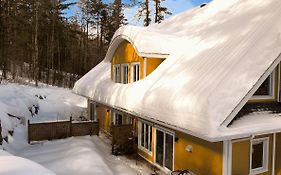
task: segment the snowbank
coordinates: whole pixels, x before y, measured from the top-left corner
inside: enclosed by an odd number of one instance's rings
[[[144,118],[165,124],[208,140],[214,141],[225,134],[229,134],[224,122],[243,101],[247,101],[254,92],[254,88],[258,86],[257,82],[260,82],[268,76],[274,68],[281,50],[281,0],[227,0],[215,0],[203,8],[197,8],[175,16],[157,25],[153,25],[145,28],[133,27],[124,27],[117,31],[112,41],[110,48],[104,61],[94,68],[87,74],[76,82],[73,92],[89,97],[96,101],[116,108],[125,109],[130,112]],[[140,81],[130,84],[116,84],[110,80],[111,56],[122,39],[131,41],[139,54],[148,56],[157,54],[164,55],[170,54],[166,59],[152,74]]]
[[[36,174],[45,175],[55,175],[53,172],[34,162],[27,159],[15,156],[12,155],[5,151],[1,150],[0,151],[0,166],[1,164],[0,173],[2,175],[32,175]]]
[[[110,155],[110,146],[105,144],[99,137],[95,136],[92,137],[88,136],[82,137],[75,137],[49,142],[29,146],[20,151],[18,155],[29,159],[39,163],[54,172],[58,175],[62,174],[71,175],[88,175],[92,174],[97,175],[114,175],[118,174],[123,175],[134,175],[139,173],[128,165],[123,164],[117,156]],[[132,164],[136,163],[133,160],[131,163]]]
[[[74,119],[84,114],[85,116],[85,110],[87,102],[85,98],[74,94],[70,90],[62,88],[52,87],[41,87],[37,88],[32,86],[28,86],[9,83],[10,84],[0,84],[0,118],[2,125],[2,134],[4,138],[8,135],[8,131],[13,131],[15,127],[19,125],[21,122],[25,122],[29,119],[32,122],[38,122],[60,120],[68,119],[71,115]],[[38,114],[35,114],[34,106],[38,106],[39,108]],[[30,108],[34,115],[34,116],[31,115]],[[9,116],[8,114],[13,115]]]

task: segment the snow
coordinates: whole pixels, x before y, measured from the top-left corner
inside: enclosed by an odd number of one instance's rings
[[[1,164],[0,173],[2,175],[30,175],[34,174],[47,175],[54,175],[54,173],[53,172],[34,162],[20,157],[14,156],[5,151],[0,150],[0,166]]]
[[[53,87],[43,87],[37,88],[32,86],[28,86],[9,83],[9,84],[0,85],[0,119],[2,123],[2,133],[3,137],[8,136],[8,131],[12,131],[21,121],[25,123],[28,119],[32,122],[39,122],[59,120],[68,120],[71,115],[75,119],[82,115],[85,115],[85,109],[87,104],[87,100],[83,97],[73,94],[71,90],[61,88]],[[39,111],[37,115],[32,116],[28,108],[31,107],[34,114],[34,109],[33,105],[39,106]],[[8,114],[22,118],[20,120],[16,119],[18,118],[9,117]]]
[[[93,174],[112,175],[119,174],[126,175],[149,174],[150,170],[140,166],[135,166],[136,162],[134,161],[128,161],[116,156],[111,155],[111,149],[110,144],[106,143],[104,140],[97,136],[93,136],[73,137],[65,139],[44,142],[40,142],[30,145],[26,143],[26,136],[27,128],[21,125],[16,127],[13,139],[9,140],[10,144],[4,144],[3,147],[8,151],[13,154],[33,161],[45,167],[58,175],[86,175]],[[0,163],[2,160],[1,154],[7,154],[0,151]]]
[[[83,95],[103,104],[120,109],[124,109],[128,112],[149,120],[156,121],[207,140],[216,141],[224,136],[244,134],[244,130],[233,132],[225,126],[224,122],[240,104],[250,98],[249,94],[253,94],[256,87],[263,77],[269,75],[274,68],[274,63],[281,51],[281,0],[227,0],[215,0],[203,8],[196,8],[173,17],[161,23],[144,28],[138,27],[123,27],[116,32],[104,61],[99,64],[77,82],[73,90],[77,94]],[[166,55],[166,60],[151,74],[142,80],[131,84],[116,84],[110,80],[111,58],[116,48],[122,40],[128,40],[133,44],[139,55],[144,56]],[[259,128],[259,131],[271,129],[269,124]]]
[[[0,108],[2,128],[2,133],[6,133],[8,137],[8,143],[4,141],[0,148],[0,175],[31,175],[35,174],[50,175],[54,174],[61,175],[83,175],[94,174],[111,175],[120,174],[124,175],[149,174],[153,171],[146,167],[136,165],[136,160],[129,160],[124,157],[111,155],[111,145],[99,137],[95,136],[73,137],[54,141],[36,142],[32,143],[31,145],[27,143],[27,127],[21,120],[8,116],[7,113],[24,118],[33,120],[31,122],[52,121],[56,121],[59,115],[59,119],[67,119],[71,115],[74,117],[79,116],[86,106],[86,99],[74,94],[68,89],[53,87],[42,87],[36,88],[32,86],[26,86],[8,83],[10,84],[0,85],[0,105],[4,108]],[[32,118],[28,108],[34,104],[40,106],[39,113]],[[7,130],[14,130],[13,136],[9,135]],[[34,95],[41,96],[47,96],[40,100]]]
[[[110,155],[110,148],[105,150],[103,147],[107,147],[98,136],[89,137],[91,136],[86,136],[82,137],[71,138],[38,144],[30,146],[21,151],[20,156],[25,157],[36,162],[37,162],[56,173],[58,175],[62,174],[71,175],[87,175],[92,174],[111,175],[118,174],[127,175],[131,175],[138,174],[138,172],[129,166],[119,161],[117,156]]]

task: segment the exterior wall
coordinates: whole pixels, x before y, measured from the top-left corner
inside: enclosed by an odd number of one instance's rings
[[[108,134],[110,134],[110,119],[111,113],[110,108],[107,107],[99,104],[98,105],[97,109],[96,107],[97,115],[97,119],[99,119],[99,125],[101,130]]]
[[[211,143],[183,133],[175,131],[170,131],[175,133],[174,138],[178,138],[177,141],[174,141],[174,170],[180,170],[189,169],[197,174],[212,175],[222,175],[223,150],[223,142]],[[99,120],[101,130],[110,135],[110,126],[111,108],[105,106],[97,103],[97,117]],[[146,152],[140,148],[137,148],[138,154],[148,161],[154,164],[155,162],[155,133],[156,129],[154,125],[152,128],[152,139],[151,143],[152,145],[152,149],[151,153]],[[136,137],[138,136],[138,117],[132,115],[133,119],[133,130]],[[189,145],[192,145],[193,151],[188,153],[185,148]],[[125,117],[130,115],[122,113]],[[138,140],[134,141],[137,145]]]
[[[176,138],[177,136],[179,141],[175,142],[174,152],[174,170],[181,170],[188,169],[192,171],[196,174],[213,175],[222,175],[223,149],[223,142],[211,143],[186,134],[180,132],[176,132]],[[189,145],[193,146],[192,147],[192,152],[188,152],[185,148]]]
[[[281,153],[281,133],[277,133],[276,136],[276,148],[275,161],[276,159],[275,164],[275,174],[277,175],[281,175],[281,155],[280,157]]]
[[[240,175],[249,174],[250,170],[250,155],[251,139],[246,139],[239,141],[240,140],[234,141],[233,140],[232,147],[232,175]],[[271,175],[272,173],[272,161],[273,135],[271,134],[267,135],[264,135],[255,137],[254,139],[260,138],[269,137],[269,146],[268,167],[268,171],[263,173],[258,174],[261,175]]]
[[[250,154],[250,140],[245,140],[247,141],[243,141],[232,143],[232,175],[236,175],[249,174],[249,170]]]
[[[146,76],[147,76],[151,73],[164,61],[163,59],[155,58],[147,58],[147,65]]]
[[[115,52],[112,59],[111,76],[113,79],[113,65],[118,64],[126,64],[130,63],[139,62],[140,64],[140,79],[142,79],[146,76],[148,75],[156,69],[163,61],[163,59],[153,58],[147,58],[147,61],[146,66],[143,65],[145,64],[144,59],[145,58],[138,56],[133,46],[129,42],[125,41],[123,41],[118,47]],[[129,68],[129,81],[130,79],[131,75],[130,65]],[[146,67],[146,75],[144,75],[145,70],[144,72],[145,67]]]

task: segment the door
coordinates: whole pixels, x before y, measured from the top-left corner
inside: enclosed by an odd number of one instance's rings
[[[173,160],[174,150],[173,152],[174,144],[174,138],[173,134],[157,129],[156,130],[156,163],[161,166],[170,170],[173,170]]]

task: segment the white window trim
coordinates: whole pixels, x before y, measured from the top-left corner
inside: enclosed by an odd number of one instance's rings
[[[155,125],[154,134],[154,153],[155,151],[154,157],[154,161],[156,166],[161,169],[165,172],[170,173],[172,171],[174,171],[174,167],[175,151],[175,132],[165,128],[157,125],[156,127]],[[157,162],[156,164],[156,138],[157,140],[156,135],[156,131],[158,130],[164,133],[164,147],[165,147],[166,137],[165,133],[166,134],[167,133],[173,136],[173,161],[172,170],[169,170],[169,169],[165,167],[165,162],[164,163],[163,162],[164,166],[160,166]],[[165,148],[164,149],[164,156],[165,154]],[[165,160],[163,157],[163,161],[166,161]]]
[[[121,68],[120,64],[117,64],[113,65],[113,81],[116,83],[120,83],[121,81],[120,74],[121,76],[120,70],[121,72]],[[115,70],[118,66],[119,70],[119,75],[116,75],[116,71]],[[116,79],[117,76],[117,81]]]
[[[113,125],[116,125],[116,114],[118,114],[122,115],[122,122],[121,126],[123,123],[123,117],[124,117],[123,113],[115,110],[112,110],[112,119],[111,123],[113,123]]]
[[[129,82],[129,64],[121,64],[121,71],[120,69],[121,73],[121,83],[125,84],[128,84]],[[124,67],[127,67],[128,68],[127,81],[126,83],[124,81],[124,75],[123,77],[124,73]]]
[[[265,137],[267,138],[263,138],[255,139],[251,140],[250,153],[250,175],[254,175],[266,172],[268,171],[269,157],[269,137]],[[255,144],[256,143],[263,143],[263,167],[258,168],[254,169],[252,169],[252,153],[253,149],[252,151],[253,144]]]
[[[152,133],[150,133],[150,129],[149,132],[149,137],[150,135],[151,134],[153,134],[153,125],[147,122],[142,121],[138,121],[138,149],[139,149],[143,151],[149,155],[152,156],[152,151],[153,145],[151,144],[152,140],[150,140],[150,136],[148,139],[150,143],[151,147],[151,151],[143,146],[141,144],[142,136],[141,138],[142,134],[141,131],[142,123],[144,123],[146,128],[147,124],[148,126],[149,124],[152,129]],[[145,133],[144,136],[146,137]],[[144,140],[145,142],[145,139]]]
[[[251,100],[267,100],[267,99],[271,100],[275,98],[275,77],[276,79],[275,75],[276,77],[275,69],[270,75],[270,91],[271,91],[270,95],[253,95],[251,98]]]
[[[140,80],[140,62],[133,62],[135,63],[131,63],[130,70],[131,68],[130,74],[131,72],[130,77],[131,83],[136,82],[135,80],[134,82],[134,71],[133,67],[136,65],[138,65],[139,67],[139,72],[138,70],[139,74],[139,80],[136,81],[139,81]]]

